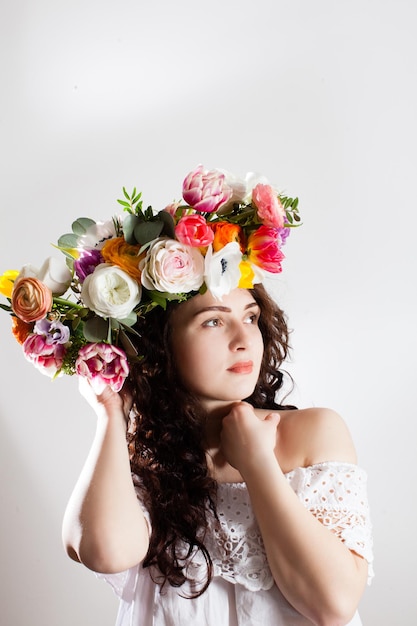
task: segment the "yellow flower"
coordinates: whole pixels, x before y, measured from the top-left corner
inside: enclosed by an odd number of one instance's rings
[[[0,293],[6,297],[11,298],[14,282],[18,275],[19,275],[19,271],[15,270],[6,270],[0,278]]]
[[[239,265],[240,273],[241,273],[240,280],[238,286],[239,288],[248,289],[253,288],[253,279],[255,278],[255,274],[251,264],[249,261],[241,261]]]

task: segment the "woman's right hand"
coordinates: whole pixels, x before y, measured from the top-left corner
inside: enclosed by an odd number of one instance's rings
[[[97,416],[103,415],[103,413],[108,416],[116,413],[122,410],[125,420],[127,420],[133,403],[133,396],[128,382],[126,381],[120,392],[113,391],[110,386],[106,386],[100,393],[96,392],[90,383],[87,378],[79,376],[79,389],[80,393],[94,410]]]

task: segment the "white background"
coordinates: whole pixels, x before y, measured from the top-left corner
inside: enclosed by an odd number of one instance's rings
[[[369,626],[415,626],[417,620],[415,592],[416,526],[416,329],[415,233],[417,4],[412,0],[212,0],[142,1],[124,0],[3,0],[0,30],[1,91],[1,223],[0,272],[29,262],[39,266],[54,250],[50,247],[78,216],[106,219],[116,212],[122,186],[142,188],[145,201],[158,209],[180,196],[183,177],[199,163],[243,175],[249,170],[261,172],[288,194],[299,195],[304,225],[290,236],[283,273],[272,287],[289,316],[294,350],[290,368],[297,385],[294,399],[301,406],[330,406],[341,413],[355,437],[361,465],[367,470],[375,533],[376,577],[361,603],[362,619]],[[77,394],[76,380],[68,378],[50,382],[25,361],[10,332],[10,318],[0,311],[1,622],[6,626],[113,626],[117,601],[105,584],[64,555],[59,531],[64,508],[94,433],[94,419]]]

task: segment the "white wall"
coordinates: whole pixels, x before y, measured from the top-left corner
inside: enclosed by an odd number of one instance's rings
[[[367,469],[375,530],[376,579],[363,598],[361,613],[367,626],[414,626],[417,622],[414,582],[417,513],[415,509],[416,383],[415,183],[417,134],[416,113],[416,3],[412,0],[252,0],[171,1],[109,0],[4,0],[0,29],[1,86],[1,223],[0,272],[29,262],[40,264],[76,216],[105,218],[116,211],[122,185],[143,189],[145,201],[159,208],[180,195],[182,177],[198,163],[243,174],[249,169],[261,172],[290,193],[299,195],[304,225],[289,241],[284,272],[272,288],[290,316],[294,349],[291,370],[297,382],[296,401],[301,405],[330,405],[344,416],[356,440],[361,464]],[[112,626],[115,620],[116,600],[105,584],[64,556],[59,530],[64,507],[93,436],[94,420],[77,394],[75,380],[67,378],[52,383],[25,361],[10,333],[9,316],[0,312],[1,393],[0,398],[1,494],[1,619],[3,626]]]

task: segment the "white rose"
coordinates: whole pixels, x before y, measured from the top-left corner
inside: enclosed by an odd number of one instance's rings
[[[187,293],[191,291],[197,291],[203,283],[204,269],[204,257],[198,249],[181,243],[176,240],[167,238],[158,238],[150,247],[145,258],[140,263],[142,285],[147,289],[171,293]]]
[[[207,251],[205,259],[205,282],[208,289],[214,297],[220,299],[225,295],[229,293],[239,285],[241,274],[239,266],[242,260],[242,253],[238,242],[230,242],[217,252],[213,253],[211,244]]]
[[[20,272],[19,277],[29,278],[28,277],[36,278],[45,284],[52,292],[56,296],[60,296],[64,294],[70,285],[72,279],[72,275],[64,260],[51,257],[49,257],[44,262],[40,270],[30,264],[24,265]]]
[[[81,292],[81,298],[85,306],[92,310],[98,315],[102,317],[111,317],[119,320],[127,318],[140,301],[141,297],[141,288],[139,284],[125,272],[116,266],[104,263],[97,266],[92,274],[88,275],[84,280]]]

